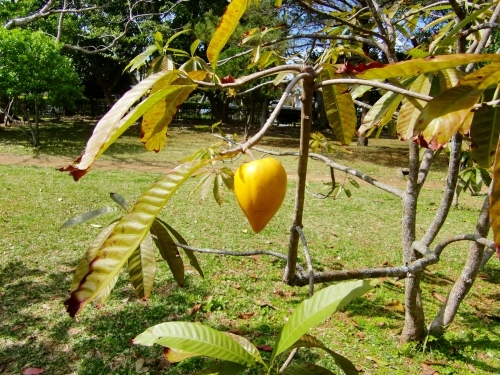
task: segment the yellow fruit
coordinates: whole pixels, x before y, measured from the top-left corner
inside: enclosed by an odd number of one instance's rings
[[[271,158],[264,158],[241,165],[237,170],[234,179],[234,187],[237,200],[254,231],[258,233],[265,228],[268,223],[273,217],[280,207],[285,197],[287,185],[287,177],[286,172],[281,163],[275,159]]]

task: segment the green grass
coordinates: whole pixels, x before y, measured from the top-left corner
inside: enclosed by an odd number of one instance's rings
[[[0,164],[0,247],[3,251],[0,272],[0,373],[18,374],[26,367],[41,367],[49,374],[134,374],[136,362],[143,358],[150,374],[194,374],[208,363],[206,359],[195,358],[170,367],[162,360],[160,347],[145,348],[131,345],[130,340],[149,326],[170,320],[199,321],[215,328],[243,334],[257,345],[270,345],[291,311],[307,296],[307,288],[292,288],[281,282],[284,262],[269,257],[259,256],[241,258],[203,254],[197,255],[207,278],[203,279],[187,265],[186,287],[178,288],[165,262],[160,262],[153,297],[147,302],[139,301],[124,272],[104,306],[99,309],[89,306],[74,320],[67,316],[62,302],[68,297],[73,272],[87,245],[114,216],[100,218],[90,223],[58,231],[64,219],[111,203],[108,192],[118,192],[132,202],[160,175],[140,171],[150,165],[170,167],[195,149],[219,142],[208,133],[172,126],[168,148],[158,154],[143,152],[135,129],[131,129],[102,159],[116,164],[117,170],[94,169],[77,184],[66,174],[50,168]],[[367,374],[422,374],[424,361],[442,374],[492,374],[500,372],[500,268],[496,259],[491,260],[463,303],[456,320],[441,340],[430,339],[425,347],[410,345],[399,346],[398,338],[403,326],[403,314],[392,307],[394,301],[404,302],[402,283],[385,283],[368,295],[356,300],[312,331],[329,346],[348,357]],[[398,198],[363,183],[360,189],[351,188],[353,198],[319,200],[307,195],[304,230],[317,270],[349,269],[383,264],[400,265],[400,246],[401,204]],[[201,202],[198,194],[187,198],[196,181],[191,180],[175,194],[160,216],[181,232],[192,246],[233,250],[266,249],[285,253],[293,210],[295,157],[283,158],[284,166],[291,174],[287,196],[278,214],[259,235],[253,234],[231,193],[227,193],[222,208],[211,199]],[[92,129],[90,121],[45,123],[42,129],[44,146],[37,150],[31,149],[17,130],[0,130],[0,156],[74,158],[80,153]],[[399,168],[405,167],[406,147],[394,139],[372,140],[368,148],[352,147],[354,153],[333,155],[335,160],[363,170],[384,181],[404,188],[405,181],[399,175]],[[441,263],[430,268],[423,282],[423,294],[427,323],[441,305],[432,295],[432,291],[445,295],[459,274],[468,250],[467,244],[455,244],[446,249]],[[440,155],[435,172],[429,176],[429,187],[423,189],[419,209],[418,236],[423,235],[439,204],[446,162]],[[462,232],[473,233],[476,217],[483,198],[463,194],[459,209],[453,209],[440,237]],[[297,129],[279,128],[261,146],[279,150],[294,150],[298,148]],[[320,191],[328,180],[329,170],[317,162],[311,162],[309,190]],[[296,359],[300,361],[313,361],[334,369],[333,362],[320,351],[301,350]],[[138,171],[119,170],[124,163],[137,166]],[[199,303],[203,309],[191,316],[189,311]],[[246,313],[255,315],[246,320],[237,316]],[[234,170],[243,158],[230,165]],[[242,129],[226,129],[239,134]],[[344,175],[337,173],[340,182]]]

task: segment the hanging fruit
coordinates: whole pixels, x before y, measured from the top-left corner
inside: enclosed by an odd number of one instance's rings
[[[278,160],[271,158],[264,158],[241,165],[237,170],[234,179],[234,189],[238,203],[246,216],[253,230],[257,233],[263,230],[279,209],[285,197],[287,185],[287,177],[286,172],[282,165]]]

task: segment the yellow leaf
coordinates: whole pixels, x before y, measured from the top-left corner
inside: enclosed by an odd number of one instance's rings
[[[245,12],[248,4],[248,0],[232,0],[228,6],[209,44],[207,51],[207,57],[214,70],[217,64],[219,54],[238,25],[240,19]]]

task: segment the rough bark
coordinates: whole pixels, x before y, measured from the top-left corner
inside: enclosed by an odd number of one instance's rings
[[[297,256],[298,248],[299,234],[295,227],[302,227],[302,221],[305,193],[307,168],[309,153],[309,143],[312,121],[312,116],[314,84],[314,75],[312,69],[306,68],[309,74],[303,78],[303,89],[301,101],[302,102],[301,115],[301,129],[298,168],[298,177],[295,200],[295,207],[293,223],[291,227],[288,246],[288,260],[283,277],[283,281],[287,284],[292,285],[296,276]]]

